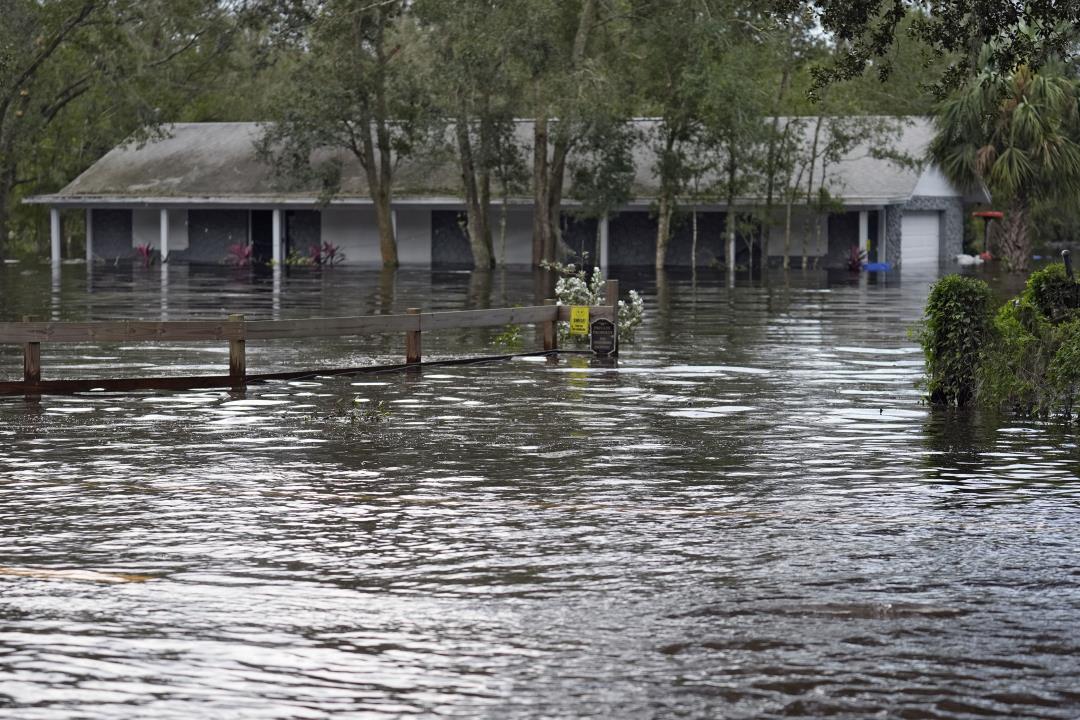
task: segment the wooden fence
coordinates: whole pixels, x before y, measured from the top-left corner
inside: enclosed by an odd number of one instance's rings
[[[242,389],[248,382],[296,378],[320,374],[341,374],[422,366],[422,334],[431,331],[516,325],[540,325],[543,330],[543,353],[558,351],[556,322],[570,320],[570,307],[556,305],[554,299],[541,306],[438,312],[425,312],[418,308],[409,308],[405,314],[346,317],[247,321],[243,315],[230,315],[227,320],[163,321],[42,322],[27,318],[22,322],[0,322],[0,344],[21,344],[24,348],[24,369],[22,381],[0,381],[0,395],[22,394],[31,399],[45,393],[68,393],[98,389],[122,391],[149,389],[184,389],[226,387]],[[229,342],[229,375],[170,377],[42,380],[41,343],[141,342]],[[405,340],[405,363],[390,366],[289,371],[281,373],[248,374],[246,368],[246,345],[247,341],[336,337],[403,332]],[[618,280],[606,282],[605,304],[589,308],[590,320],[603,319],[617,322]],[[473,362],[508,356],[484,356],[445,361],[439,364]]]

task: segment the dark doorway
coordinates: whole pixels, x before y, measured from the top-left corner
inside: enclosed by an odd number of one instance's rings
[[[450,210],[436,210],[431,212],[432,242],[432,265],[437,267],[460,268],[474,268],[474,263],[467,231],[467,217],[465,212]]]
[[[561,215],[562,224],[561,233],[565,252],[566,262],[590,269],[599,265],[598,230],[598,221],[594,219],[580,219],[567,215]]]
[[[266,264],[273,258],[272,235],[273,211],[265,210],[254,210],[250,212],[251,220],[252,260],[254,264]]]
[[[284,252],[287,257],[294,252],[304,256],[312,255],[321,246],[321,216],[318,210],[289,210],[284,213],[285,230]]]

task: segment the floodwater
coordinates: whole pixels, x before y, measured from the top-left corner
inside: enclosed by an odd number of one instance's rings
[[[726,717],[1071,718],[1080,716],[1080,460],[1073,430],[1001,418],[939,415],[920,403],[921,355],[906,331],[919,318],[930,278],[895,275],[870,281],[798,271],[728,286],[723,275],[617,277],[646,293],[647,321],[615,367],[593,366],[583,357],[436,368],[419,373],[322,377],[250,387],[244,395],[217,390],[0,399],[0,718],[258,718],[401,717],[582,718]],[[65,266],[60,276],[10,265],[0,269],[0,321],[31,314],[62,319],[292,317],[533,304],[533,283],[527,271],[477,279],[464,273],[331,271],[251,278],[229,270],[96,268]],[[46,378],[223,372],[228,349],[213,345],[129,346],[44,346]],[[399,362],[405,341],[390,337],[248,345],[250,371]],[[424,335],[425,354],[435,358],[496,352],[495,333],[475,330]],[[0,373],[18,376],[21,349],[2,347]]]

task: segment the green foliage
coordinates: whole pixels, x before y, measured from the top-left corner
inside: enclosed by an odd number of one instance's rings
[[[24,196],[57,190],[126,137],[141,141],[161,132],[165,123],[182,118],[189,105],[232,67],[230,59],[246,17],[244,11],[213,0],[5,0],[0,3],[0,256],[6,246],[18,254],[47,238],[47,221],[42,209],[19,205]],[[235,108],[238,97],[251,97],[235,92],[227,100]]]
[[[1032,274],[1020,296],[1002,307],[995,318],[993,341],[987,351],[981,371],[983,404],[1010,409],[1023,415],[1046,417],[1055,414],[1070,417],[1075,398],[1080,356],[1080,314],[1075,307],[1080,285],[1066,277],[1063,266],[1055,264]]]
[[[950,62],[939,67],[934,75],[941,86],[950,87],[961,83],[978,63],[971,51],[992,40],[991,52],[980,60],[999,73],[1006,73],[1021,65],[1040,66],[1053,56],[1063,56],[1075,48],[1075,27],[1080,21],[1080,6],[1075,3],[1019,2],[1012,0],[956,0],[926,4],[933,10],[932,14],[918,16],[915,22],[902,31],[909,4],[892,0],[772,0],[772,4],[780,13],[808,7],[814,9],[821,21],[821,29],[844,40],[843,50],[815,71],[815,87],[860,75],[869,67],[875,67],[881,77],[888,77],[894,70],[893,58],[911,39],[923,43],[939,56],[952,56]]]
[[[1080,83],[1059,64],[1050,64],[1037,71],[1022,65],[1003,75],[987,70],[940,105],[929,153],[946,176],[961,188],[987,187],[997,204],[1008,207],[1000,236],[1001,247],[994,250],[1012,271],[1026,271],[1032,251],[1030,208],[1034,202],[1070,203],[1080,190]]]
[[[1048,320],[1053,323],[1058,323],[1070,316],[1075,314],[1080,286],[1075,279],[1068,278],[1062,264],[1052,264],[1041,270],[1032,273],[1028,280],[1021,300],[1030,302]]]
[[[542,266],[559,274],[555,289],[556,298],[559,305],[595,306],[606,304],[605,280],[600,268],[594,268],[591,277],[587,278],[585,270],[572,264],[541,262]],[[644,319],[644,300],[637,291],[631,290],[628,295],[629,301],[619,300],[617,313],[619,342],[632,342],[636,330]],[[571,340],[568,323],[559,323],[560,340]]]
[[[368,402],[361,398],[357,397],[350,402],[344,399],[339,399],[330,411],[324,414],[313,413],[304,417],[305,425],[319,425],[326,434],[338,437],[345,437],[377,431],[386,425],[391,417],[391,411],[388,405],[383,401]]]
[[[920,339],[926,358],[928,378],[927,388],[931,402],[936,405],[963,407],[975,399],[977,391],[977,371],[990,334],[992,296],[989,287],[981,280],[958,275],[950,275],[938,281],[931,290],[926,307],[925,322]]]
[[[939,281],[931,291],[921,338],[927,361],[927,387],[933,404],[956,406],[972,404],[1012,411],[1025,416],[1046,418],[1057,415],[1070,419],[1080,385],[1080,311],[1075,307],[1080,284],[1068,279],[1061,265],[1052,265],[1031,275],[1023,293],[1000,308],[991,320],[989,288],[980,280],[952,275]]]
[[[523,345],[522,326],[514,324],[508,324],[503,331],[496,335],[492,340],[493,344],[510,351],[516,351],[521,349]]]

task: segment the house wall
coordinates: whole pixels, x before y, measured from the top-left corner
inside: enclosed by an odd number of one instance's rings
[[[345,256],[345,262],[349,264],[381,264],[378,232],[373,208],[324,208],[321,213],[321,238],[323,242],[329,242],[337,246]]]
[[[381,265],[382,259],[379,244],[379,236],[374,209],[369,207],[359,208],[339,208],[331,207],[320,210],[320,234],[322,242],[329,242],[337,246],[345,256],[345,263],[355,265]],[[426,208],[403,207],[395,209],[398,258],[402,265],[431,265],[431,211]]]
[[[913,196],[922,197],[957,197],[957,191],[936,166],[928,165],[924,170],[917,183],[912,193]]]
[[[513,207],[507,210],[505,248],[502,247],[501,224],[502,213],[501,208],[493,208],[491,222],[493,241],[493,248],[497,263],[503,258],[502,264],[509,265],[532,265],[532,226],[533,216],[531,208]]]
[[[432,261],[432,215],[430,210],[426,208],[401,208],[396,211],[397,220],[396,225],[399,261],[402,265],[411,265],[430,266]]]
[[[805,239],[806,247],[806,256],[811,257],[818,257],[826,255],[828,251],[828,216],[816,213],[807,208],[797,207],[792,209],[790,249],[790,257],[800,257],[804,254],[803,244]],[[785,223],[782,219],[771,228],[769,257],[784,257]]]
[[[376,265],[382,263],[373,208],[330,208],[320,210],[290,211],[287,231],[293,248],[305,254],[310,244],[326,240],[338,246],[349,264]],[[218,263],[227,258],[229,245],[249,241],[250,210],[176,209],[170,211],[170,251],[178,261]],[[433,223],[433,212],[455,216],[460,210],[409,206],[396,209],[399,260],[403,265],[424,266],[443,264],[472,266],[467,240],[459,227],[454,230],[460,235],[453,259],[438,247],[438,223]],[[159,247],[159,211],[155,209],[118,210],[97,208],[93,212],[95,235],[95,254],[102,258],[131,257],[134,245],[144,243]],[[647,210],[630,210],[611,216],[609,227],[609,264],[651,266],[655,260],[656,221]],[[507,265],[530,265],[532,256],[532,207],[515,205],[507,210],[505,247],[501,237],[502,208],[495,206],[490,218],[495,256]],[[805,253],[818,261],[829,252],[829,219],[803,208],[793,209],[790,252],[794,259]],[[711,210],[698,212],[697,265],[703,267],[723,263],[726,245],[725,212]],[[668,266],[689,266],[692,237],[691,216],[677,216],[667,257]],[[595,223],[572,221],[567,226],[565,240],[575,252],[583,243],[592,263],[599,263]],[[942,197],[913,198],[912,209],[930,205],[948,210],[955,240],[943,257],[951,255],[962,239],[962,213],[957,199]],[[900,207],[886,215],[885,228],[895,227],[888,249],[891,262],[898,262]],[[781,220],[772,227],[770,256],[777,259],[784,254],[784,225]],[[746,248],[740,240],[738,262],[745,263]]]
[[[160,252],[160,209],[134,209],[132,213],[132,246],[147,244]],[[189,246],[188,227],[188,211],[184,209],[170,209],[169,214],[169,253],[186,250]]]

